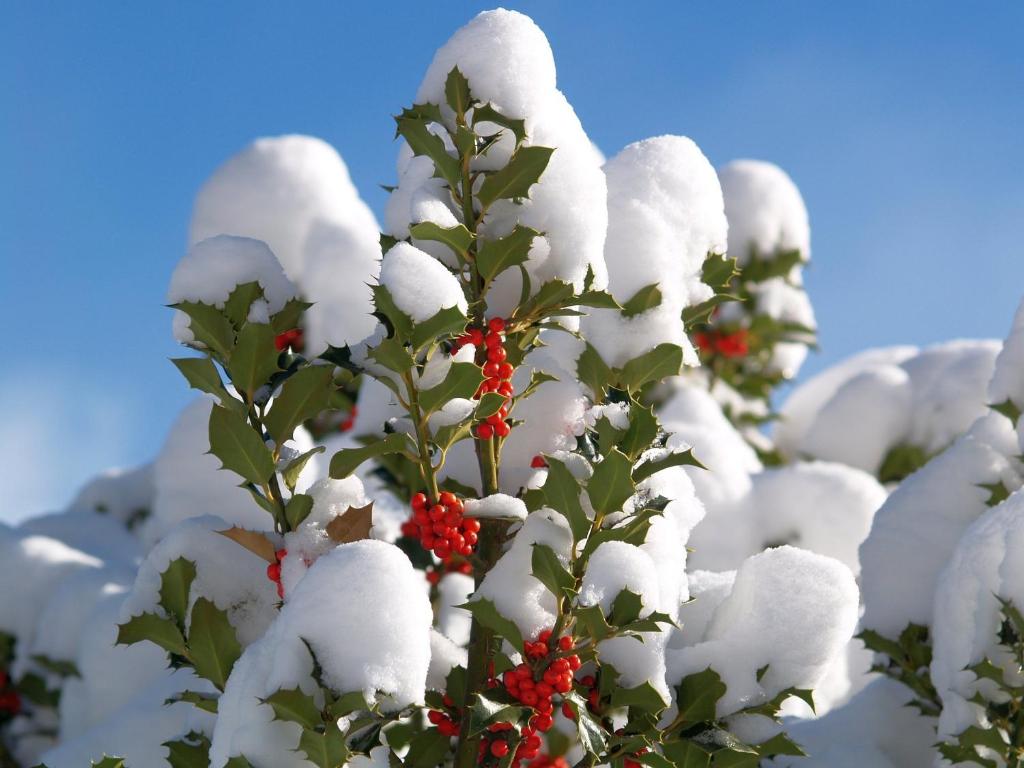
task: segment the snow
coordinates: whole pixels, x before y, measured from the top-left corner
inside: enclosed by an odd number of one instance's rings
[[[1007,457],[1016,451],[1016,441],[1008,420],[995,412],[980,419],[949,448],[902,482],[876,514],[870,534],[860,548],[861,582],[865,603],[864,625],[890,637],[897,635],[909,622],[929,625],[932,617],[932,600],[936,579],[968,526],[986,511],[989,492],[979,485],[1003,482],[1013,489],[1022,484],[1018,472]]]
[[[482,13],[458,31],[436,52],[416,96],[416,103],[442,104],[442,113],[451,117],[443,94],[447,75],[456,65],[467,78],[474,97],[493,106],[507,116],[526,119],[527,144],[556,148],[544,173],[522,205],[503,199],[492,204],[479,230],[490,239],[507,235],[518,221],[544,234],[535,241],[527,267],[534,292],[546,281],[557,279],[569,281],[580,290],[589,265],[596,275],[595,285],[602,288],[607,280],[602,251],[607,223],[606,186],[599,159],[571,106],[556,87],[554,60],[546,37],[531,19],[520,13],[501,9]],[[421,167],[432,163],[408,161],[388,212],[388,228],[399,237],[410,221],[441,209],[424,205],[425,196],[448,202],[448,194]],[[510,270],[495,282],[489,297],[490,309],[505,315],[517,302],[521,281],[518,271]],[[510,139],[503,139],[474,170],[493,169],[509,150]],[[443,224],[444,215],[429,219]]]
[[[425,252],[407,243],[401,242],[391,248],[384,256],[380,272],[380,284],[387,288],[396,306],[416,323],[424,322],[445,308],[457,307],[464,315],[467,310],[466,298],[458,281],[442,264]]]
[[[343,479],[324,478],[312,484],[305,492],[313,498],[313,506],[308,516],[297,528],[284,536],[284,547],[288,553],[281,564],[281,580],[286,596],[290,595],[315,561],[336,546],[327,533],[326,528],[336,518],[345,514],[350,509],[360,509],[371,503],[359,478],[353,475]],[[371,512],[372,518],[380,516]]]
[[[19,531],[24,535],[39,535],[58,540],[72,548],[97,558],[109,564],[132,568],[141,557],[143,552],[140,542],[119,520],[108,514],[85,510],[71,510],[30,518],[19,525]]]
[[[808,296],[799,283],[795,285],[780,276],[752,285],[750,289],[755,303],[756,314],[767,316],[781,323],[794,323],[812,330],[817,327],[814,311]],[[772,352],[772,356],[767,365],[767,370],[777,372],[787,379],[795,378],[809,351],[808,345],[798,341],[777,343]],[[798,270],[795,277],[791,276],[789,280],[800,280]]]
[[[786,546],[767,550],[744,561],[738,569],[731,592],[716,609],[701,643],[667,651],[668,681],[674,686],[684,677],[710,667],[720,674],[728,689],[717,705],[721,716],[766,699],[791,686],[813,688],[852,636],[858,615],[858,591],[850,570],[836,560],[800,549]],[[767,664],[768,668],[759,683],[756,672]]]
[[[262,635],[276,615],[276,587],[266,576],[266,562],[243,546],[219,533],[232,527],[223,519],[212,515],[187,519],[171,529],[149,553],[140,567],[133,586],[122,607],[121,622],[146,612],[166,615],[159,603],[161,575],[177,558],[183,558],[195,564],[196,576],[192,586],[189,601],[190,608],[199,597],[204,597],[226,612],[243,646],[252,643]]]
[[[743,559],[768,547],[786,543],[833,557],[847,565],[855,575],[859,573],[858,547],[868,534],[874,514],[886,499],[885,489],[869,474],[845,465],[823,462],[810,462],[769,469],[751,476],[750,491],[724,510],[715,509],[696,527],[689,542],[695,550],[690,560],[696,567],[717,570],[735,569]]]
[[[986,412],[986,386],[992,374],[1000,345],[996,340],[975,341],[957,340],[921,349],[898,347],[870,350],[847,359],[796,388],[781,409],[782,417],[774,433],[778,447],[787,457],[807,456],[845,463],[876,474],[889,450],[900,445],[913,445],[931,454],[942,450]]]
[[[544,544],[550,547],[565,566],[568,561],[572,538],[566,518],[561,513],[545,508],[529,514],[514,537],[508,549],[484,577],[474,596],[491,600],[500,614],[515,623],[524,637],[536,637],[541,630],[551,627],[554,623],[556,607],[555,596],[538,580],[532,575],[533,544]]]
[[[808,752],[808,757],[780,757],[768,764],[782,768],[926,768],[933,765],[935,734],[932,723],[907,704],[912,695],[908,688],[886,678],[878,677],[852,699],[846,706],[832,711],[820,718],[786,722],[787,733]]]
[[[987,658],[1005,670],[1008,680],[1020,679],[1019,663],[998,645],[998,633],[1003,619],[998,598],[1009,600],[1018,608],[1024,607],[1024,491],[1017,491],[1004,502],[984,514],[967,529],[938,579],[935,591],[932,630],[933,643],[932,680],[942,700],[943,707],[938,726],[939,736],[944,740],[959,733],[970,725],[983,725],[982,714],[969,700],[979,691],[987,700],[1002,700],[1002,695],[991,681],[980,681],[966,668]]]
[[[280,311],[288,300],[297,297],[297,288],[286,276],[274,254],[264,242],[250,238],[224,235],[218,235],[195,243],[177,264],[172,275],[167,295],[168,304],[183,302],[203,303],[222,308],[233,290],[239,285],[257,281],[264,291],[265,313],[272,314]],[[180,343],[189,344],[195,341],[189,325],[190,319],[182,311],[176,311],[173,323],[174,338]],[[253,304],[254,311],[260,301]],[[267,322],[262,317],[257,322]]]
[[[579,603],[584,606],[598,605],[606,615],[610,615],[612,604],[622,591],[628,590],[641,598],[641,617],[648,615],[659,602],[658,587],[654,563],[650,556],[637,546],[619,541],[610,541],[602,544],[595,549],[587,564],[579,595]]]
[[[430,663],[426,680],[426,689],[435,691],[444,692],[447,687],[446,683],[448,675],[453,667],[460,665],[465,666],[468,660],[468,653],[465,648],[460,646],[438,631],[431,629],[430,636]]]
[[[594,310],[582,321],[583,331],[608,365],[617,367],[665,342],[683,346],[692,365],[697,359],[685,335],[680,315],[684,308],[711,297],[712,290],[700,281],[702,265],[709,252],[725,252],[727,228],[720,185],[711,164],[692,140],[679,136],[663,136],[630,144],[604,166],[608,184],[608,230],[605,245],[605,259],[609,274],[609,291],[623,304],[642,288],[656,284],[662,296],[660,305],[627,319],[616,310]]]
[[[430,659],[432,614],[420,573],[414,570],[403,552],[392,545],[369,539],[341,545],[319,559],[291,594],[274,623],[261,639],[247,648],[234,667],[221,700],[210,753],[212,767],[221,768],[230,756],[243,754],[256,765],[295,766],[309,765],[293,751],[298,739],[298,725],[273,721],[271,709],[259,701],[279,689],[298,686],[311,693],[315,685],[311,678],[312,660],[303,641],[308,641],[321,665],[325,683],[338,693],[362,691],[369,702],[378,701],[384,711],[396,711],[408,705],[422,702]]]
[[[465,647],[469,641],[471,622],[471,615],[465,609],[457,607],[466,603],[474,591],[475,586],[473,577],[462,573],[452,572],[444,575],[437,586],[439,595],[436,607],[437,617],[437,627],[443,635],[461,647]]]
[[[525,504],[522,500],[503,493],[498,493],[479,499],[467,499],[465,503],[465,513],[467,517],[486,518],[499,518],[515,520],[524,520],[527,515],[527,509]]]
[[[88,510],[107,515],[127,525],[143,511],[147,511],[151,508],[154,494],[153,479],[153,463],[148,463],[131,469],[109,469],[94,477],[81,487],[67,508],[74,510]]]
[[[304,298],[315,303],[304,316],[306,350],[317,354],[329,343],[337,346],[358,342],[371,333],[377,321],[372,316],[371,294],[367,284],[377,275],[380,252],[377,221],[352,184],[345,162],[329,144],[312,136],[288,135],[258,139],[222,164],[204,184],[195,199],[190,232],[191,244],[220,233],[251,237],[266,242],[280,260],[286,274],[297,285]]]
[[[722,167],[718,173],[724,199],[726,217],[729,225],[728,242],[728,254],[744,264],[749,258],[752,247],[760,258],[769,257],[777,251],[799,250],[804,261],[810,259],[810,235],[807,211],[799,191],[789,176],[776,165],[759,160],[735,160]]]
[[[1019,408],[1024,409],[1024,345],[1024,301],[1022,301],[1015,315],[1010,333],[1006,340],[997,360],[988,392],[988,402],[992,404],[1000,404],[1009,399]],[[1020,452],[1024,454],[1024,416],[1016,424]]]

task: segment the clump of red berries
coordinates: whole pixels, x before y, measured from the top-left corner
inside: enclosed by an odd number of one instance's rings
[[[514,392],[511,380],[516,368],[507,361],[507,353],[504,347],[505,320],[496,316],[488,321],[486,334],[481,328],[472,328],[455,340],[455,351],[470,343],[485,349],[486,359],[482,366],[485,378],[475,395],[476,399],[489,392],[495,392],[503,396],[506,401],[497,412],[488,417],[476,427],[476,434],[479,439],[488,440],[495,436],[502,438],[509,436],[512,427],[508,424],[508,402]]]
[[[749,332],[744,328],[728,334],[714,331],[706,332],[697,332],[693,334],[693,341],[700,350],[706,354],[717,353],[727,358],[745,357],[749,351]]]
[[[347,432],[353,428],[358,413],[358,409],[357,405],[353,404],[346,417],[339,424],[337,429],[341,432]]]
[[[456,708],[455,703],[446,693],[442,701],[445,710],[430,710],[427,715],[429,722],[435,726],[442,735],[450,737],[458,736],[459,731],[460,711]]]
[[[281,579],[281,563],[287,555],[287,550],[282,548],[275,551],[275,562],[268,565],[266,571],[268,578],[277,585],[277,595],[283,599],[284,595],[284,588]]]
[[[522,730],[523,739],[516,749],[513,766],[519,766],[523,760],[532,760],[538,757],[541,744],[537,731],[546,732],[554,725],[554,696],[569,693],[573,687],[573,673],[581,667],[581,661],[576,654],[568,653],[574,649],[573,639],[568,635],[553,639],[551,630],[544,630],[538,636],[537,640],[524,642],[524,653],[527,660],[502,674],[501,683],[510,696],[536,711]],[[495,736],[491,741],[491,750],[498,743]],[[569,654],[555,658],[556,652]],[[503,729],[511,724],[498,724]]]
[[[441,567],[429,566],[425,572],[427,581],[432,585],[438,584],[444,575],[452,572],[468,575],[472,574],[472,564],[466,560],[456,560],[453,555],[442,562]]]
[[[412,538],[418,538],[424,548],[431,551],[444,562],[454,554],[469,558],[473,554],[481,524],[476,518],[464,517],[464,504],[455,494],[447,491],[439,494],[436,503],[432,503],[425,493],[417,492],[411,499],[412,517],[402,525],[402,534]]]
[[[22,709],[22,702],[20,694],[10,684],[10,680],[6,670],[0,669],[0,712],[12,716],[19,714]]]
[[[274,340],[275,348],[279,351],[283,351],[290,348],[296,352],[301,352],[304,348],[304,334],[302,328],[294,328],[277,335]]]

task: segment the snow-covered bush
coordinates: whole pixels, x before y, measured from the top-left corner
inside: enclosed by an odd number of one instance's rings
[[[707,767],[801,764],[816,765],[928,765],[935,759],[929,721],[900,711],[911,700],[937,724],[945,758],[1006,766],[1019,746],[1024,589],[1021,553],[1024,308],[1006,345],[970,343],[876,351],[829,370],[792,394],[772,442],[757,428],[771,416],[771,388],[796,374],[815,332],[800,272],[810,256],[807,214],[795,185],[775,165],[739,160],[717,172],[692,140],[666,135],[632,143],[605,163],[557,85],[553,56],[544,34],[522,14],[500,10],[480,14],[437,51],[411,106],[397,114],[398,170],[380,232],[335,150],[315,138],[292,136],[259,140],[218,168],[196,197],[189,247],[169,281],[173,335],[193,353],[172,361],[200,396],[180,414],[153,463],[96,478],[64,510],[0,532],[9,589],[0,600],[2,765],[257,768],[430,768]],[[885,677],[869,683],[864,649],[850,640],[858,626]]]

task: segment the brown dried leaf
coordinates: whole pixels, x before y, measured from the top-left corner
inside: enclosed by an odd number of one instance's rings
[[[331,540],[339,544],[353,542],[369,538],[372,521],[372,514],[373,502],[361,508],[350,507],[346,512],[332,520],[326,527],[326,532]]]
[[[234,541],[255,554],[269,563],[276,563],[276,548],[274,542],[263,533],[244,529],[236,526],[218,533]]]

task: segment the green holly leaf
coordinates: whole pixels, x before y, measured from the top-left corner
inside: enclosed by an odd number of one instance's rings
[[[458,606],[471,612],[478,623],[498,634],[520,651],[523,647],[523,638],[517,626],[511,621],[501,615],[492,601],[485,598],[479,598]]]
[[[253,302],[265,296],[263,289],[258,280],[237,285],[231,292],[225,304],[223,312],[236,329],[241,327],[246,323]]]
[[[232,667],[241,654],[241,647],[226,613],[209,600],[200,596],[194,603],[191,614],[188,642],[190,657],[197,674],[213,683],[222,692]]]
[[[295,429],[305,421],[316,416],[328,407],[333,375],[331,366],[316,365],[303,368],[286,380],[264,420],[265,427],[279,447],[291,438]]]
[[[501,238],[484,240],[479,244],[476,259],[478,273],[488,283],[507,269],[523,264],[528,260],[533,239],[541,235],[536,229],[517,224],[511,233]]]
[[[233,756],[229,758],[225,765],[225,768],[254,768],[250,762],[243,756]]]
[[[89,764],[94,768],[125,768],[126,764],[123,758],[115,757],[104,755],[102,759],[97,762],[94,761]]]
[[[433,768],[444,761],[451,748],[450,738],[443,735],[435,728],[429,728],[418,733],[411,739],[408,752],[405,761],[406,768]]]
[[[37,665],[48,673],[62,678],[75,677],[81,677],[80,673],[74,662],[66,660],[54,659],[42,654],[34,654],[29,658]]]
[[[639,619],[643,604],[641,596],[627,589],[622,589],[613,601],[611,606],[610,621],[612,625],[621,627],[637,621]]]
[[[224,386],[216,366],[209,357],[196,357],[192,358],[179,358],[170,360],[177,367],[192,388],[214,395],[222,405],[236,409],[244,408],[241,403],[230,395]]]
[[[411,370],[416,363],[403,343],[393,336],[383,340],[368,353],[371,358],[388,369],[402,375]]]
[[[167,762],[171,768],[208,768],[210,763],[209,758],[210,740],[204,735],[192,733],[188,737],[172,741],[164,742],[162,746],[168,748]]]
[[[704,722],[713,722],[717,717],[716,704],[728,690],[717,673],[709,667],[703,671],[686,676],[676,688],[677,696],[678,718],[680,722],[693,724]]]
[[[437,313],[421,323],[416,324],[413,328],[410,335],[410,342],[414,350],[418,351],[428,345],[454,336],[462,332],[466,325],[466,317],[458,306],[443,308]]]
[[[220,459],[223,469],[231,470],[253,484],[260,485],[266,482],[274,472],[274,464],[272,454],[259,436],[240,415],[221,406],[215,404],[212,408],[209,421],[209,440],[211,453]]]
[[[576,582],[555,553],[549,546],[542,544],[534,544],[532,554],[532,575],[544,584],[559,600],[564,596],[570,596],[575,590]]]
[[[452,227],[443,227],[433,222],[427,221],[411,225],[409,229],[411,235],[414,239],[439,242],[447,246],[456,254],[464,260],[468,257],[468,251],[475,238],[466,226],[460,223]]]
[[[307,759],[319,768],[340,768],[346,764],[350,754],[345,742],[344,734],[336,727],[327,727],[325,732],[321,733],[307,729],[303,729],[300,736],[299,749],[306,755]]]
[[[645,461],[633,470],[632,475],[634,482],[639,483],[658,472],[671,467],[680,466],[693,466],[703,469],[707,468],[693,455],[692,448],[684,451],[674,451],[660,458]]]
[[[484,731],[489,726],[497,722],[516,722],[529,713],[529,709],[512,700],[509,696],[495,693],[482,692],[475,695],[470,711],[471,715],[470,734],[475,735]]]
[[[366,460],[388,454],[402,453],[408,445],[408,437],[403,433],[392,433],[361,448],[343,449],[339,451],[332,457],[329,473],[331,478],[340,479],[348,476],[360,465]]]
[[[218,708],[219,696],[213,694],[190,691],[187,690],[176,694],[165,701],[165,705],[169,705],[180,702],[189,703],[201,710],[208,713],[217,714]]]
[[[323,723],[322,714],[312,697],[297,687],[290,689],[279,689],[262,701],[273,709],[275,717],[278,720],[297,723],[304,728],[314,729]]]
[[[611,696],[611,706],[636,708],[652,714],[657,715],[665,709],[668,703],[663,699],[661,695],[648,681],[639,686],[632,688],[615,687]]]
[[[481,186],[477,196],[482,205],[486,208],[499,199],[519,200],[529,197],[529,190],[540,178],[547,166],[554,149],[540,146],[521,146],[513,154],[505,167],[487,176]]]
[[[458,115],[465,115],[475,102],[472,97],[468,81],[456,65],[449,73],[446,80],[445,91],[446,101],[449,107]]]
[[[577,360],[577,375],[581,383],[587,386],[593,394],[593,400],[598,401],[603,400],[604,394],[612,379],[612,373],[597,351],[590,343],[586,342],[584,349]]]
[[[289,462],[281,472],[282,477],[288,489],[293,492],[300,476],[308,461],[315,455],[323,452],[327,449],[323,446],[318,446],[301,454]]]
[[[442,138],[428,129],[428,122],[441,123],[439,112],[435,114],[436,106],[428,115],[426,108],[434,105],[414,105],[413,110],[405,110],[400,116],[396,117],[397,131],[405,140],[416,156],[428,156],[435,164],[434,176],[444,179],[451,189],[457,189],[461,178],[461,171],[458,159],[449,154]]]
[[[183,635],[181,631],[173,620],[150,613],[144,613],[133,617],[118,626],[117,644],[129,645],[147,640],[154,643],[170,653],[183,657],[187,657],[188,653]]]
[[[1023,411],[1013,401],[1008,398],[997,404],[990,404],[988,407],[992,410],[1005,416],[1016,425],[1019,420]]]
[[[509,118],[494,109],[490,103],[479,105],[474,109],[472,122],[475,125],[481,122],[489,122],[511,131],[515,137],[517,145],[522,143],[526,139],[525,120]]]
[[[622,510],[624,504],[635,492],[635,487],[631,476],[632,462],[618,449],[613,448],[602,460],[594,466],[594,472],[587,486],[587,492],[594,510],[601,514]]]
[[[607,747],[607,736],[604,730],[591,714],[585,702],[577,692],[571,691],[563,697],[570,707],[574,714],[580,744],[586,754],[600,755],[604,753]]]
[[[256,390],[268,382],[279,369],[278,364],[279,353],[274,344],[276,334],[269,324],[246,323],[238,335],[236,345],[227,364],[227,370],[236,389],[241,392],[251,401]]]
[[[195,302],[180,302],[170,306],[185,313],[189,318],[189,326],[196,343],[206,348],[224,360],[228,359],[232,347],[234,343],[234,330],[230,322],[222,311],[211,305]]]
[[[630,404],[629,417],[629,426],[622,437],[618,442],[619,449],[632,461],[636,461],[644,451],[648,449],[657,438],[660,430],[660,426],[652,408],[645,408],[633,400]],[[634,481],[637,482],[634,473]]]
[[[582,507],[580,499],[580,487],[579,483],[564,463],[551,457],[547,457],[548,471],[543,490],[548,506],[567,518],[575,542],[587,536],[590,530],[591,522]]]
[[[443,381],[436,386],[419,393],[419,405],[424,415],[428,415],[439,409],[448,402],[455,398],[469,399],[475,394],[484,378],[481,368],[473,363],[464,363],[456,362],[451,364]]]
[[[395,336],[401,341],[408,340],[412,334],[413,322],[407,314],[398,308],[387,288],[379,284],[371,285],[371,291],[376,315],[385,320]]]
[[[635,316],[660,305],[662,301],[662,294],[657,283],[652,283],[642,288],[638,291],[628,300],[622,304],[622,313],[626,318]]]
[[[622,367],[618,377],[622,388],[632,393],[637,391],[645,384],[652,381],[659,381],[668,377],[678,375],[682,367],[683,361],[682,348],[677,345],[669,343],[658,344],[654,349],[631,360]]]
[[[490,416],[496,414],[505,403],[507,399],[502,395],[495,392],[489,392],[482,395],[473,416],[474,420],[480,421],[484,420]]]
[[[183,557],[179,557],[170,563],[161,575],[161,585],[159,591],[159,604],[174,621],[183,633],[185,626],[191,587],[196,575],[196,565]]]
[[[288,502],[285,509],[285,518],[288,524],[290,530],[295,530],[308,516],[311,512],[313,507],[313,498],[306,494],[294,494]]]

